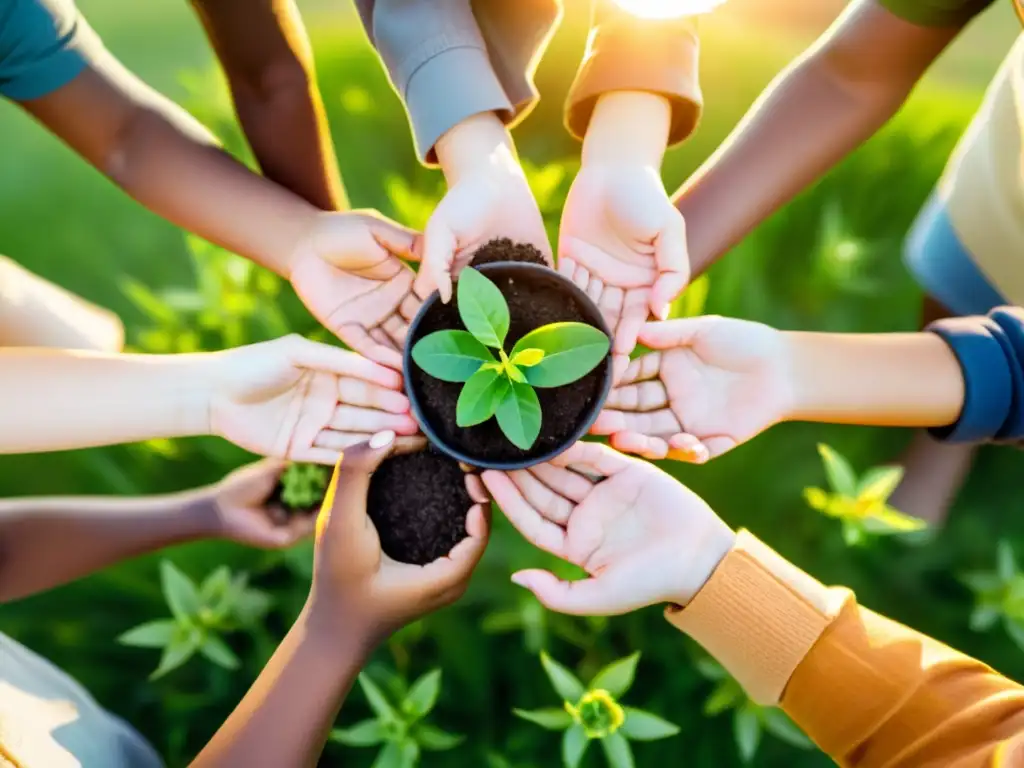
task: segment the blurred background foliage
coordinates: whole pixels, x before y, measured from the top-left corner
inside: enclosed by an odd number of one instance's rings
[[[512,569],[549,564],[498,516],[494,541],[463,602],[402,631],[379,651],[367,674],[398,701],[412,682],[436,667],[445,671],[430,723],[466,739],[446,751],[424,753],[423,765],[516,768],[557,765],[560,737],[514,717],[511,710],[550,706],[550,689],[536,655],[543,649],[586,680],[612,660],[643,650],[629,702],[681,726],[679,736],[635,746],[637,764],[742,765],[799,767],[829,765],[773,714],[757,711],[715,666],[664,622],[656,608],[613,620],[553,616],[507,580]],[[173,766],[185,765],[237,702],[302,604],[310,573],[310,545],[282,554],[264,554],[220,542],[203,542],[119,566],[80,582],[0,609],[0,628],[76,675],[100,701],[138,726]],[[785,424],[708,467],[667,467],[702,494],[734,526],[745,526],[823,581],[850,585],[868,606],[915,626],[1022,679],[1020,578],[1010,551],[1024,539],[1024,518],[1017,519],[1022,458],[1012,449],[985,449],[945,531],[915,543],[888,536],[851,549],[843,541],[841,521],[816,513],[801,500],[803,488],[827,484],[815,445],[825,441],[849,460],[858,474],[894,459],[909,435],[903,431]],[[718,313],[754,319],[791,329],[882,331],[916,329],[921,298],[899,261],[901,241],[1014,34],[1009,3],[988,12],[949,51],[893,123],[817,185],[768,221],[682,297],[679,314]],[[157,353],[215,349],[297,332],[324,338],[284,283],[247,262],[182,234],[136,205],[10,105],[0,105],[0,251],[47,277],[121,314],[134,348]],[[355,207],[371,207],[413,226],[422,225],[442,191],[441,177],[416,163],[403,113],[351,11],[343,0],[299,0],[315,45],[318,72],[348,193]],[[667,185],[674,188],[713,150],[768,81],[839,13],[841,0],[733,1],[702,22],[702,83],[708,107],[696,136],[669,154],[663,170]],[[243,158],[246,152],[214,61],[185,0],[138,3],[80,0],[83,11],[117,55],[143,78],[187,106]],[[1,494],[161,493],[213,481],[249,457],[217,439],[202,439],[0,459]],[[222,653],[198,654],[155,682],[147,679],[159,661],[156,651],[121,646],[116,639],[132,627],[171,616],[160,585],[160,557],[167,557],[195,584],[233,573],[267,598],[266,615],[255,628],[222,634],[238,669]],[[561,127],[561,105],[586,38],[585,2],[567,2],[567,18],[538,74],[543,103],[517,132],[517,142],[553,236],[579,150]],[[375,751],[330,744],[323,765],[370,765]],[[350,726],[375,715],[358,690],[343,710],[338,725]],[[592,748],[583,765],[601,765],[604,757]]]

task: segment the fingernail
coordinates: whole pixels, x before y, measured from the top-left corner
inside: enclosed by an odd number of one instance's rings
[[[704,463],[709,460],[710,456],[708,448],[701,443],[690,450],[694,458],[697,463]]]
[[[369,447],[376,450],[384,448],[390,445],[395,439],[396,435],[394,431],[387,430],[377,433],[372,436],[369,441]]]
[[[522,574],[518,573],[514,573],[510,578],[511,581],[518,586],[525,588],[528,588],[528,579]]]

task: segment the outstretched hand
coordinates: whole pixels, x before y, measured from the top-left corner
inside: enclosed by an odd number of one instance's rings
[[[652,464],[622,455],[602,444],[580,442],[549,463],[509,473],[490,471],[483,473],[482,481],[510,521],[527,540],[546,551],[583,568],[590,578],[573,582],[562,581],[546,570],[525,570],[512,575],[513,581],[533,592],[544,606],[563,613],[590,615],[615,615],[656,603],[687,604],[732,546],[735,535],[700,498]]]
[[[412,292],[415,273],[402,259],[416,259],[416,233],[372,212],[322,213],[313,230],[296,251],[291,263],[290,279],[295,291],[316,318],[355,351],[382,364],[400,371],[406,332],[421,303]]]
[[[293,515],[289,517],[283,507],[271,505],[270,498],[288,462],[277,459],[264,459],[235,470],[210,488],[207,493],[217,516],[217,532],[220,537],[250,546],[268,549],[285,548],[312,534],[315,522],[313,515]]]
[[[292,335],[272,341],[211,354],[209,415],[211,431],[255,453],[293,461],[336,464],[344,448],[363,441],[380,430],[392,430],[403,435],[416,434],[417,426],[409,413],[409,401],[400,391],[402,377],[396,372],[352,352]]]
[[[314,609],[344,625],[359,627],[379,639],[412,620],[457,600],[465,590],[470,576],[482,556],[489,537],[489,505],[478,477],[467,475],[467,489],[475,503],[466,517],[467,537],[457,544],[448,555],[424,566],[399,563],[383,553],[377,531],[367,514],[367,499],[371,475],[386,458],[397,450],[394,433],[385,432],[347,450],[336,468],[318,519],[314,575],[311,598]],[[423,449],[420,444],[402,450]]]
[[[605,407],[592,428],[593,434],[610,435],[613,447],[651,459],[670,458],[699,463],[721,455],[785,418],[794,397],[785,342],[781,332],[758,323],[712,316],[649,323],[639,333],[639,341],[654,350],[632,361],[623,378],[610,394]]]

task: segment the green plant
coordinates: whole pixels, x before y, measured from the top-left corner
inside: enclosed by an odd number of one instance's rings
[[[975,594],[975,606],[969,620],[970,628],[977,632],[989,631],[1000,619],[1007,634],[1020,649],[1024,650],[1024,574],[1019,571],[1013,550],[1009,542],[1001,539],[997,546],[995,571],[970,573],[961,577],[962,582]]]
[[[756,754],[763,736],[766,732],[795,747],[806,750],[813,749],[814,745],[783,711],[777,708],[762,706],[749,699],[740,685],[720,664],[707,656],[697,660],[696,666],[701,675],[717,683],[703,706],[704,716],[713,717],[730,710],[733,714],[733,734],[738,753],[743,762],[750,763]]]
[[[613,662],[599,672],[587,687],[570,671],[550,658],[545,652],[539,656],[544,669],[555,691],[563,700],[563,707],[534,710],[513,709],[516,716],[550,730],[563,731],[562,756],[566,768],[577,768],[591,741],[599,741],[611,768],[630,768],[635,765],[629,741],[650,741],[671,737],[679,732],[679,727],[647,711],[621,706],[618,701],[632,686],[640,653]]]
[[[282,474],[280,480],[282,487],[281,499],[284,503],[295,509],[306,509],[319,505],[323,499],[330,481],[330,468],[321,465],[311,464],[293,463],[288,466]]]
[[[804,488],[804,499],[813,508],[842,522],[844,541],[851,546],[863,544],[872,536],[908,534],[925,530],[926,524],[922,521],[904,514],[888,505],[887,500],[903,478],[903,468],[896,466],[883,466],[872,468],[858,478],[849,462],[828,445],[819,444],[818,448],[832,492],[815,487]]]
[[[401,692],[400,703],[395,704],[365,672],[357,678],[367,700],[375,715],[374,719],[365,720],[347,728],[331,730],[330,739],[335,742],[354,747],[383,746],[374,763],[374,768],[411,768],[417,764],[422,751],[447,751],[459,745],[465,737],[446,732],[423,721],[436,705],[441,685],[441,670],[435,669],[422,676],[406,691]]]
[[[249,587],[247,574],[233,574],[225,565],[217,568],[198,586],[169,560],[163,560],[160,567],[163,593],[173,618],[146,622],[122,634],[117,641],[124,645],[145,648],[163,648],[163,653],[159,664],[150,679],[156,679],[181,666],[198,653],[220,667],[233,670],[239,667],[239,660],[222,638],[223,634],[256,624],[270,608],[270,600],[263,592]]]
[[[556,323],[538,328],[523,336],[507,355],[503,347],[510,325],[509,308],[498,287],[480,272],[468,267],[460,273],[457,290],[459,314],[467,330],[437,331],[418,341],[411,352],[416,365],[435,378],[451,382],[465,382],[457,402],[456,421],[458,426],[467,427],[482,423],[495,416],[503,433],[517,447],[527,451],[534,443],[540,432],[542,416],[535,388],[560,387],[580,379],[596,367],[608,355],[610,340],[601,330],[585,324],[572,322]],[[495,359],[492,349],[497,350],[500,359]]]

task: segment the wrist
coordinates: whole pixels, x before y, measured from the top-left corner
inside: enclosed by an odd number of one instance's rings
[[[674,585],[670,598],[672,604],[683,607],[689,604],[711,578],[721,563],[735,546],[738,534],[715,516],[715,525],[695,544],[689,541],[685,545],[685,551],[693,553],[692,557],[678,558],[674,561],[680,564],[683,569]],[[684,547],[677,547],[676,552],[684,551]]]
[[[521,173],[511,135],[498,116],[491,111],[471,116],[446,132],[437,142],[435,147],[439,163],[450,188],[465,176],[487,170]]]
[[[381,631],[362,614],[341,608],[339,601],[331,599],[318,590],[315,581],[296,623],[312,641],[330,648],[335,655],[339,649],[343,649],[361,659],[367,659],[388,634]]]
[[[638,91],[616,91],[603,94],[598,99],[583,143],[582,164],[641,165],[660,168],[668,142],[672,114],[670,101],[657,94]]]

